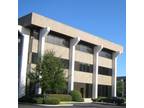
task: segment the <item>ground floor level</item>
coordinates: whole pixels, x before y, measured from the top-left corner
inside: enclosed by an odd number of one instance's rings
[[[82,98],[92,98],[92,91],[93,85],[92,84],[84,83],[74,82],[74,90],[76,90],[80,92],[82,96]],[[98,88],[97,93],[98,91],[98,97],[111,97],[112,95],[112,86],[108,85],[99,85],[98,83]],[[34,87],[28,86],[30,87],[27,86],[25,90],[25,92],[29,93],[28,92],[29,92],[30,96],[32,94],[37,94],[38,92],[36,91],[40,88],[36,88],[40,86],[32,86]],[[67,89],[62,91],[61,93],[66,94],[68,94],[68,86]],[[47,92],[50,93],[52,92]],[[28,88],[28,91],[27,90]]]
[[[91,84],[83,83],[79,83],[75,82],[74,85],[74,90],[77,90],[81,92],[83,98],[92,98],[92,89],[93,85]],[[112,86],[108,85],[98,85],[98,98],[100,96],[107,97],[111,97],[112,95]]]

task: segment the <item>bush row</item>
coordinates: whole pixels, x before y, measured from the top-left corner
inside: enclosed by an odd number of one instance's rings
[[[25,96],[21,98],[20,97],[19,102],[31,103],[44,104],[59,104],[60,102],[61,101],[57,98],[53,97],[45,97],[47,98],[39,97],[33,97]]]
[[[80,92],[75,90],[71,92],[70,95],[62,94],[49,94],[44,97],[42,95],[30,96],[25,96],[19,99],[19,102],[33,103],[42,104],[59,104],[61,100],[62,101],[75,101],[82,102],[83,100],[83,99]]]
[[[71,95],[61,94],[49,94],[46,96],[50,97],[54,97],[57,98],[61,101],[72,101],[72,96]]]

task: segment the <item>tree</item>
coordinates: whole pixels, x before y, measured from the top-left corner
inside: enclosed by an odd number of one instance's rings
[[[123,81],[117,81],[117,96],[122,97],[124,89],[124,85]]]
[[[44,56],[39,59],[36,67],[34,71],[30,73],[29,77],[34,83],[38,83],[39,82],[42,89],[42,93],[45,94],[46,92],[53,93],[58,93],[64,90],[65,88],[66,90],[66,81],[64,75],[64,65],[61,60],[61,59],[54,56],[55,54],[55,52],[51,51],[47,51],[44,55]]]

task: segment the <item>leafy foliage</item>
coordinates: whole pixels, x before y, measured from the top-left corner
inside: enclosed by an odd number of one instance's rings
[[[54,97],[58,98],[60,101],[72,101],[72,99],[71,95],[61,94],[48,94],[48,96],[49,98]]]
[[[124,89],[124,83],[121,81],[117,81],[117,96],[121,97]]]
[[[78,101],[79,102],[83,101],[82,97],[80,92],[76,90],[72,90],[74,91],[70,91],[72,92],[70,93],[72,97],[73,102],[74,101]]]
[[[55,57],[55,53],[52,51],[47,51],[44,55],[44,56],[38,59],[38,62],[36,68],[35,67],[34,72],[32,72],[28,75],[30,79],[31,79],[33,83],[38,83],[39,81],[42,89],[43,94],[48,93],[46,92],[51,93],[58,93],[66,88],[66,81],[64,77],[64,66],[60,58]]]

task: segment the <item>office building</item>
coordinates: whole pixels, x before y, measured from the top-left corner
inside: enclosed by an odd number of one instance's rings
[[[19,26],[18,33],[19,44],[18,49],[19,47],[19,67],[18,72],[19,72],[18,76],[19,80],[19,97],[25,95],[26,83],[26,73],[30,71],[34,67],[36,66],[36,61],[38,56],[42,56],[47,50],[51,50],[55,51],[56,57],[60,57],[64,62],[67,66],[65,68],[64,72],[66,77],[70,76],[67,81],[68,85],[68,91],[79,90],[84,98],[96,98],[99,96],[116,96],[117,61],[117,56],[123,52],[123,47],[110,41],[101,38],[69,26],[48,18],[35,13],[31,13],[27,15],[19,18],[18,21]],[[39,88],[38,93],[41,92]]]

